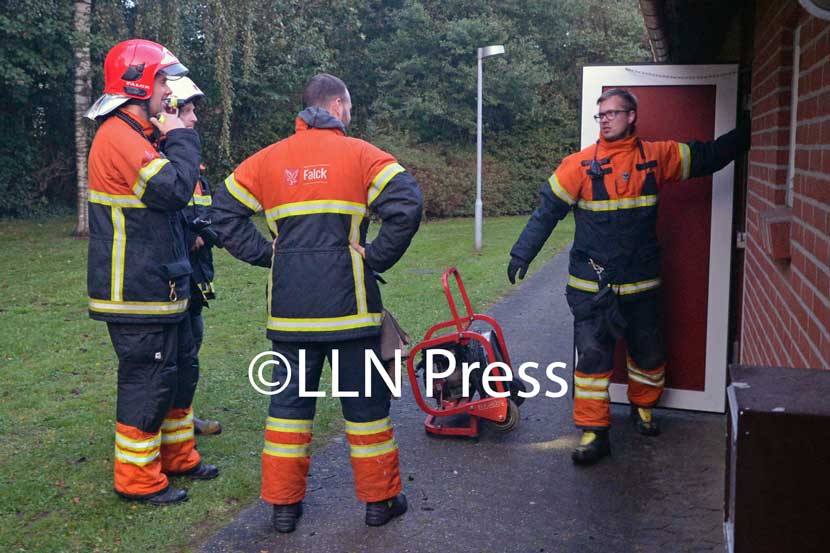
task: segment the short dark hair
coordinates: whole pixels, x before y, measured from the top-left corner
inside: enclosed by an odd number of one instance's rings
[[[341,98],[345,96],[347,92],[347,88],[344,82],[340,79],[332,75],[325,73],[321,73],[312,77],[307,83],[304,89],[303,96],[303,103],[305,107],[326,107],[330,102],[339,97]]]
[[[625,103],[625,109],[630,110],[637,111],[638,107],[638,101],[635,95],[627,90],[619,88],[612,88],[601,94],[597,101],[597,104],[616,96],[622,98]]]
[[[631,133],[636,132],[636,114],[638,107],[638,101],[635,95],[627,90],[620,88],[613,88],[604,92],[597,100],[597,105],[613,97],[618,97],[622,98],[625,105],[625,109],[631,111],[635,111],[635,120],[630,126]]]

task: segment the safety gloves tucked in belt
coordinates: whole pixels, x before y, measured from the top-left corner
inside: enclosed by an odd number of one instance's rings
[[[529,263],[517,257],[512,256],[507,269],[508,278],[511,284],[515,284],[517,273],[519,280],[522,280],[525,276],[529,266]]]

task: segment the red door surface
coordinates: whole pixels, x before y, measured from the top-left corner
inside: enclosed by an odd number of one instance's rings
[[[712,176],[660,185],[657,236],[663,252],[662,273],[664,304],[664,328],[667,350],[666,388],[659,405],[666,407],[723,412],[725,403],[732,227],[734,167],[730,164]],[[737,65],[655,65],[591,66],[583,68],[581,146],[587,147],[596,141],[600,130],[592,117],[597,111],[596,101],[603,91],[615,87],[626,88],[639,98],[637,130],[642,140],[708,141],[734,128],[737,103]],[[625,350],[622,342],[618,347],[610,392],[612,401],[626,403]]]
[[[666,383],[667,388],[703,391],[705,386],[706,336],[712,189],[712,177],[703,177],[664,185],[659,188],[658,239],[663,253],[662,274],[664,301],[664,326],[668,356]],[[714,139],[715,107],[715,86],[637,86],[605,85],[603,90],[620,86],[635,94],[639,102],[637,132],[643,140],[705,141]],[[619,341],[612,382],[625,383],[625,344]]]

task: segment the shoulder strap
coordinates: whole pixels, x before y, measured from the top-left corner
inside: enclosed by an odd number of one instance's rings
[[[129,126],[152,145],[154,149],[158,150],[157,144],[157,140],[151,140],[147,137],[142,128],[137,122],[119,110],[114,113],[114,115]],[[154,138],[156,133],[156,130],[154,130]]]

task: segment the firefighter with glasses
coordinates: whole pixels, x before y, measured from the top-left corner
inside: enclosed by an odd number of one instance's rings
[[[599,97],[596,119],[600,126],[600,137],[594,145],[565,158],[542,188],[540,202],[511,251],[507,272],[510,283],[522,278],[558,222],[573,210],[576,228],[570,259],[566,297],[574,318],[574,338],[578,353],[574,376],[574,422],[582,431],[582,440],[571,456],[576,464],[593,464],[610,453],[610,406],[609,389],[616,340],[624,337],[627,347],[628,396],[632,421],[641,435],[656,436],[660,431],[651,409],[658,403],[665,384],[666,356],[661,318],[660,255],[656,233],[658,198],[662,186],[685,179],[712,174],[730,163],[748,144],[746,133],[736,129],[710,142],[643,141],[636,134],[638,102],[632,93],[619,88],[608,90]]]
[[[192,479],[211,479],[219,474],[215,466],[203,463],[195,448],[191,404],[198,374],[194,374],[194,346],[188,312],[190,269],[179,213],[191,199],[199,168],[200,142],[195,130],[185,128],[178,116],[163,113],[163,99],[171,93],[167,81],[187,74],[187,70],[171,52],[155,42],[135,39],[116,44],[106,56],[104,67],[104,93],[85,114],[100,123],[89,154],[89,204],[90,232],[87,281],[90,317],[105,322],[119,362],[114,461],[115,493],[126,499],[161,505],[187,500],[187,491],[170,486],[168,476],[185,475]],[[161,134],[166,136],[164,155],[155,147]]]

